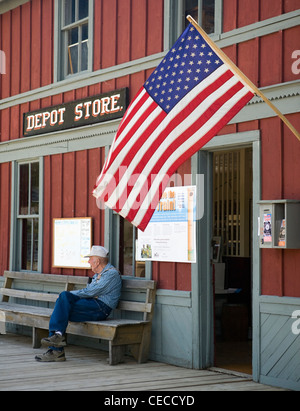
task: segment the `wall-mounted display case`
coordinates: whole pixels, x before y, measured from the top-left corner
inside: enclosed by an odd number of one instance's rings
[[[300,249],[300,201],[296,200],[267,200],[265,201],[260,201],[259,233],[260,241],[260,248],[296,249]]]

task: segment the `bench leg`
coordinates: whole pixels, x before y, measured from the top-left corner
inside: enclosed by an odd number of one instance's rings
[[[112,341],[109,341],[109,364],[111,365],[115,365],[121,363],[119,362],[123,362],[123,358],[125,354],[126,346],[127,345],[113,345]]]
[[[0,334],[6,334],[6,313],[2,311],[0,311]]]
[[[151,339],[151,325],[145,325],[144,328],[142,340],[140,344],[131,345],[130,348],[131,353],[135,359],[138,363],[144,363],[148,360],[150,347]]]
[[[34,327],[33,326],[32,334],[33,342],[32,340],[33,348],[40,348],[41,346],[41,339],[47,337],[48,337],[49,333],[47,330]]]
[[[0,321],[0,334],[6,334],[6,323],[4,321]]]

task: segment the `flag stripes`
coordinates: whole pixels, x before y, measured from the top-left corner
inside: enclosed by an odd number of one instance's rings
[[[170,178],[179,166],[206,144],[222,127],[228,123],[254,95],[249,91],[224,63],[216,59],[214,71],[199,82],[187,93],[167,112],[162,105],[157,102],[158,97],[163,101],[169,87],[171,93],[173,86],[165,83],[155,83],[152,78],[150,85],[157,84],[156,89],[164,84],[166,90],[155,99],[157,93],[150,95],[145,86],[141,89],[129,107],[121,123],[102,171],[97,181],[94,195],[101,198],[108,207],[114,210],[142,230],[145,229]],[[202,48],[206,47],[201,39]],[[174,98],[179,97],[174,93]],[[160,71],[165,69],[163,65]]]

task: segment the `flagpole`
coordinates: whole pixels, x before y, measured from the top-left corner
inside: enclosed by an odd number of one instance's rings
[[[209,45],[215,52],[232,70],[237,76],[239,76],[242,82],[251,89],[251,91],[263,99],[268,106],[274,111],[298,139],[300,142],[300,134],[295,128],[289,121],[265,95],[252,83],[230,59],[211,39],[206,33],[192,17],[188,14],[187,19],[198,31]]]

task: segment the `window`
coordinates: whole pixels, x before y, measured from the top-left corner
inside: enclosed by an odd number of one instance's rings
[[[20,163],[18,169],[18,210],[17,217],[18,257],[18,269],[26,271],[38,271],[39,241],[39,215],[40,193],[40,171],[39,162],[31,162],[27,163]]]
[[[60,38],[58,52],[60,55],[57,59],[60,72],[58,72],[58,78],[61,80],[73,75],[76,75],[86,71],[91,70],[92,60],[91,52],[92,52],[92,21],[91,17],[93,6],[93,0],[64,0],[56,2],[56,7],[59,8],[58,13],[56,16],[60,21],[60,29],[59,27]]]
[[[213,178],[214,183],[213,202],[213,235],[218,236],[222,238],[222,256],[249,257],[251,253],[251,232],[252,222],[251,218],[252,200],[252,149],[248,148],[238,150],[215,152],[213,158],[214,169]]]
[[[186,17],[190,14],[209,35],[221,33],[222,0],[166,0],[168,4],[167,13],[170,17],[169,26],[169,41],[170,45],[166,48],[169,48],[176,40],[180,35],[184,29],[189,23]]]
[[[126,220],[120,217],[120,243],[119,266],[120,271],[123,275],[141,277],[145,277],[145,262],[136,261],[135,256],[135,244],[137,237],[137,228],[130,223]]]
[[[215,29],[215,0],[201,0],[203,1],[195,0],[185,0],[185,19],[187,15],[191,15],[195,20],[199,22],[199,23],[208,35],[214,33]],[[186,26],[189,24],[187,20]]]

